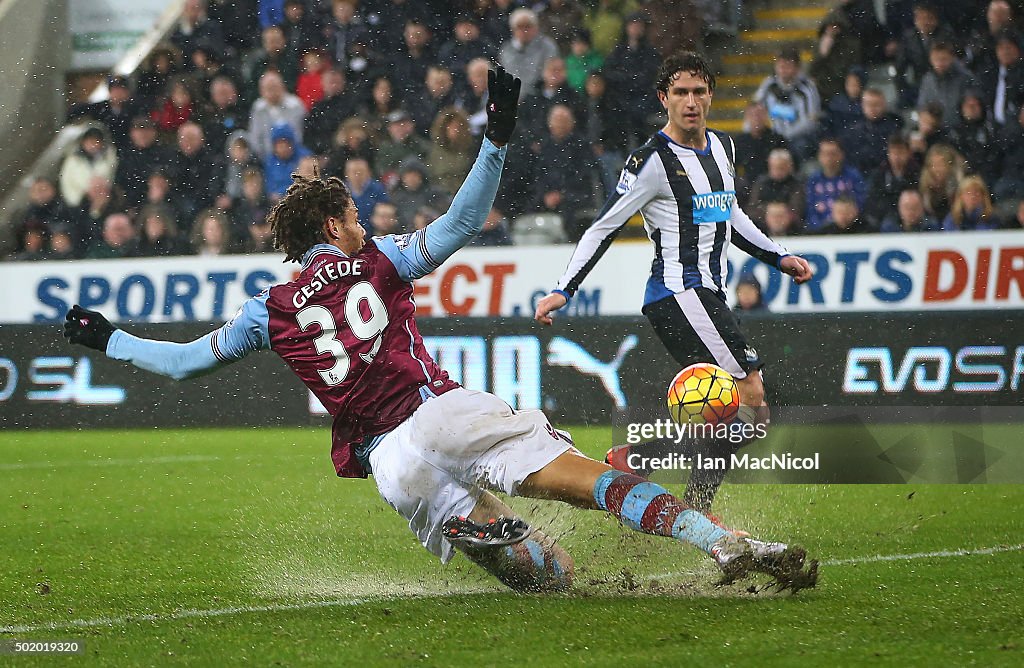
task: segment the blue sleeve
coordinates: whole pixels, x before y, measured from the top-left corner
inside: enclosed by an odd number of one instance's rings
[[[250,352],[270,348],[269,318],[266,306],[268,291],[248,300],[231,320],[221,327],[189,343],[178,343],[145,339],[131,335],[121,330],[115,331],[108,344],[106,354],[111,358],[130,362],[135,366],[148,371],[180,380],[196,377],[215,370],[226,364],[242,359]]]
[[[410,281],[428,274],[437,268],[449,257],[472,240],[482,230],[497,191],[507,147],[497,148],[488,139],[484,139],[478,156],[468,176],[456,195],[448,212],[443,215],[423,229],[411,234],[395,235],[373,238],[379,249],[392,261],[403,280]]]

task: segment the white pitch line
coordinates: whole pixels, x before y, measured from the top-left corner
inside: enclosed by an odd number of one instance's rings
[[[260,606],[242,606],[212,609],[187,609],[167,614],[145,614],[72,620],[33,625],[16,625],[0,627],[0,633],[7,634],[109,626],[119,626],[134,622],[163,622],[187,619],[220,617],[241,614],[304,610],[361,605],[367,603],[410,598],[402,595],[313,601],[290,604],[275,604]],[[972,556],[983,556],[1009,552],[1024,551],[1024,544],[1008,545],[969,550],[965,549],[890,555],[874,555],[820,562],[824,566],[840,566],[872,563]],[[453,592],[437,594],[436,597],[443,597],[492,591],[492,588],[476,587]],[[694,574],[690,572],[673,572],[647,576],[643,579],[659,579]]]

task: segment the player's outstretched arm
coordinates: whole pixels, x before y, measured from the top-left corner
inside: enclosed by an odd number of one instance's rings
[[[264,294],[249,300],[233,319],[220,328],[188,343],[178,343],[137,337],[115,327],[100,313],[75,305],[65,317],[64,335],[70,343],[82,345],[104,353],[110,358],[127,361],[142,369],[178,380],[188,379],[206,374],[243,357],[252,351],[270,347]]]
[[[803,283],[810,279],[813,273],[808,262],[804,259],[792,254],[761,231],[738,205],[734,205],[730,219],[733,230],[733,243],[746,253],[765,263],[776,267],[785,273],[793,277],[796,283]]]
[[[500,67],[488,73],[488,121],[485,137],[476,160],[465,181],[455,196],[449,210],[425,228],[411,235],[385,237],[378,240],[378,246],[392,260],[404,280],[412,280],[432,272],[449,257],[476,237],[482,230],[496,194],[507,149],[505,148],[515,127],[521,81]]]

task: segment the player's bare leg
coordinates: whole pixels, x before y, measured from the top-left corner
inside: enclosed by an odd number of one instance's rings
[[[707,515],[711,515],[711,507],[718,490],[729,470],[727,466],[723,468],[707,469],[695,469],[691,472],[683,498],[685,503]],[[764,389],[760,372],[751,372],[745,378],[736,380],[740,394],[741,404],[735,421],[753,425],[767,424],[769,417],[769,409],[764,400]],[[715,439],[706,442],[701,453],[703,457],[723,457],[728,464],[731,460],[731,455],[749,443],[752,439],[736,442],[720,439]],[[711,516],[712,520],[720,524],[717,517]]]
[[[527,537],[511,545],[475,545],[462,541],[452,541],[453,545],[468,557],[513,590],[523,592],[554,592],[565,591],[571,587],[574,574],[574,562],[571,556],[551,538],[539,530],[533,528]],[[468,519],[477,524],[484,525],[498,518],[515,518],[514,511],[489,492],[483,492]]]
[[[668,537],[692,544],[714,558],[724,575],[723,582],[730,582],[754,572],[766,573],[772,577],[779,589],[789,588],[793,590],[814,586],[817,578],[817,561],[811,561],[807,569],[803,569],[805,552],[800,548],[739,537],[713,523],[705,516],[657,484],[635,475],[617,470],[604,463],[592,460],[574,451],[568,451],[543,468],[527,477],[517,491],[519,495],[535,498],[559,500],[581,508],[605,510],[616,517],[628,528],[650,534]]]

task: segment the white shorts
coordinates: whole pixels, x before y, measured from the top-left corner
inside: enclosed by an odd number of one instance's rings
[[[382,497],[405,519],[425,548],[446,563],[455,552],[442,533],[442,524],[451,516],[470,515],[484,487],[513,496],[522,482],[531,474],[543,468],[564,452],[575,449],[567,433],[553,429],[541,410],[515,411],[497,396],[488,393],[457,388],[425,402],[404,422],[386,436],[369,455],[373,478]]]

